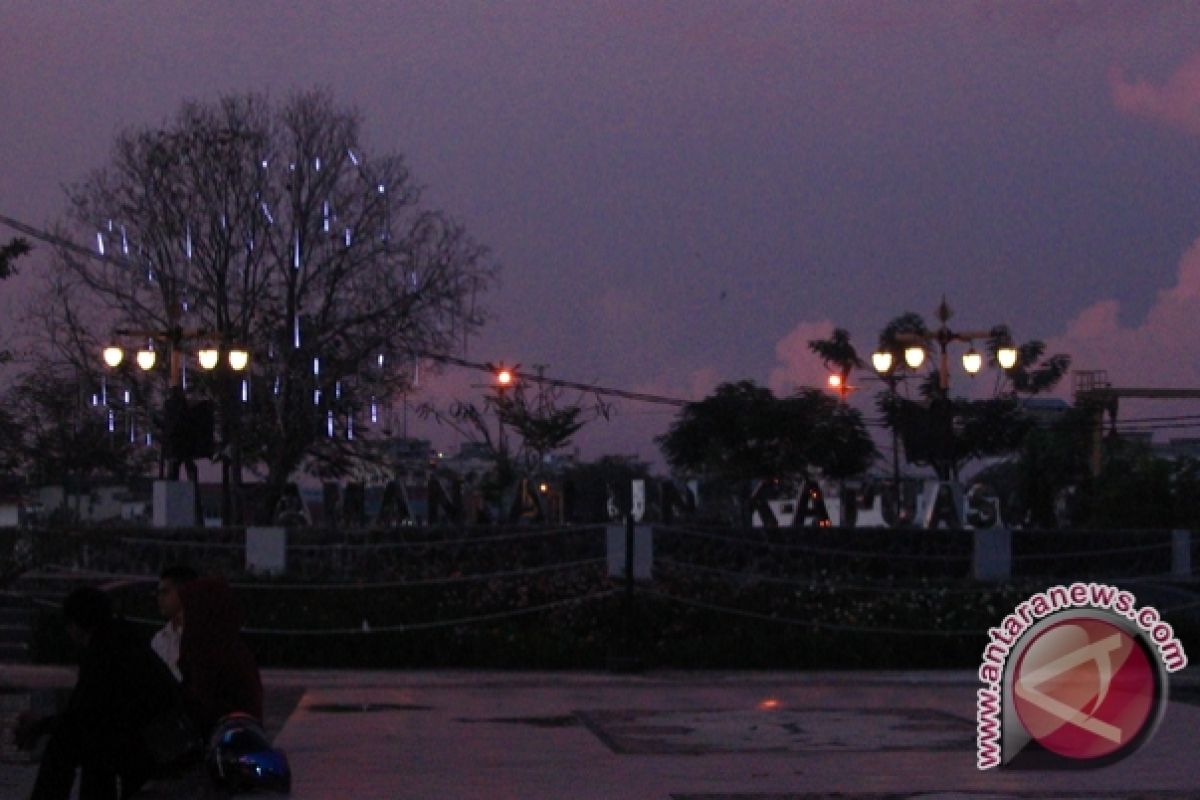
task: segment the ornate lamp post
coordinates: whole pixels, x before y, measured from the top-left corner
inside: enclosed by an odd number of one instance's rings
[[[172,466],[172,478],[177,479],[180,465],[186,467],[192,482],[199,484],[194,462],[195,454],[183,444],[197,439],[196,423],[183,396],[183,380],[186,343],[197,342],[196,356],[198,364],[203,370],[211,372],[222,366],[222,351],[228,372],[241,373],[249,366],[249,352],[240,346],[218,347],[212,343],[212,335],[205,331],[183,331],[179,326],[165,331],[143,331],[120,329],[114,332],[119,337],[143,338],[148,342],[145,347],[137,350],[134,361],[143,372],[150,372],[159,363],[154,343],[166,344],[169,365],[168,398],[164,405],[164,417],[168,428],[176,434],[163,442],[163,467],[168,460]],[[232,458],[240,471],[240,440],[237,423],[222,415],[222,440],[231,444]],[[229,462],[225,460],[222,471],[223,501],[222,516],[228,525],[235,520],[229,478]],[[125,349],[114,342],[103,349],[102,355],[105,365],[116,370],[125,361]],[[202,522],[197,485],[196,503],[198,524]],[[220,386],[227,391],[229,386],[223,379]],[[243,401],[247,400],[247,393],[243,392]]]
[[[978,373],[983,365],[983,356],[975,349],[974,340],[986,340],[992,336],[992,331],[952,331],[947,324],[954,314],[944,296],[936,312],[940,324],[936,330],[924,334],[912,333],[899,333],[894,337],[897,343],[905,346],[904,355],[905,363],[912,369],[919,369],[924,361],[927,348],[936,346],[938,358],[939,387],[944,395],[949,389],[949,345],[954,342],[968,343],[969,348],[962,358],[963,369],[972,376]],[[1018,361],[1018,350],[1007,344],[997,350],[997,361],[1004,370],[1012,369]],[[881,375],[891,371],[893,358],[890,352],[879,351],[872,355],[873,365]]]
[[[939,440],[944,448],[950,447],[952,436],[952,417],[949,396],[950,375],[949,362],[949,346],[955,342],[967,343],[968,349],[962,356],[963,370],[973,377],[983,368],[983,356],[975,348],[974,340],[986,340],[993,336],[992,331],[954,331],[948,325],[953,313],[944,296],[936,312],[939,323],[938,329],[924,333],[903,332],[895,334],[894,343],[903,347],[904,364],[915,371],[923,365],[927,348],[936,348],[938,355],[938,381],[939,395],[933,403],[938,406],[942,418],[938,420],[942,433]],[[945,494],[954,500],[953,518],[961,524],[961,487],[955,482],[950,482],[939,467],[939,483],[927,500],[930,518],[935,516]],[[882,348],[872,354],[872,365],[883,380],[887,381],[893,405],[896,401],[896,384],[903,378],[898,373],[900,367],[891,351]],[[1017,365],[1018,350],[1007,342],[996,351],[997,364],[1007,371]],[[893,425],[893,478],[897,495],[897,516],[900,502],[898,426]],[[944,451],[939,454],[944,463],[950,460],[950,454]]]

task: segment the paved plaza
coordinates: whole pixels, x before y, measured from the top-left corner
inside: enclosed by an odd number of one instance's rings
[[[264,676],[267,687],[267,726],[292,761],[296,799],[359,798],[641,800],[899,800],[903,798],[1200,798],[1200,775],[1194,770],[1200,706],[1174,700],[1151,744],[1130,758],[1100,770],[1061,772],[977,771],[974,762],[974,676],[965,672],[859,673],[649,673],[645,674],[489,672],[356,672],[267,670]],[[20,690],[70,685],[69,669],[0,665],[0,684],[11,707]],[[17,762],[10,749],[0,768],[0,798],[25,797],[35,767]],[[147,797],[207,797],[200,781],[156,785]],[[1185,674],[1174,679],[1178,696],[1194,696],[1200,676]]]

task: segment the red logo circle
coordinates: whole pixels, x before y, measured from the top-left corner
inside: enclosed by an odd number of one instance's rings
[[[1033,739],[1050,751],[1071,759],[1093,759],[1111,755],[1135,742],[1154,715],[1158,699],[1157,677],[1141,642],[1119,626],[1101,618],[1077,617],[1044,628],[1024,649],[1012,675],[1013,702],[1022,726]]]

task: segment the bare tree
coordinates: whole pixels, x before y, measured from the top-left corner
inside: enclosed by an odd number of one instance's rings
[[[476,298],[493,283],[498,267],[449,215],[422,205],[420,191],[400,156],[367,157],[361,149],[358,114],[338,106],[324,92],[310,92],[276,105],[259,95],[229,96],[211,104],[189,102],[164,126],[128,131],[118,136],[110,164],[70,190],[72,217],[107,258],[101,262],[61,248],[57,317],[76,328],[84,325],[79,308],[86,306],[89,326],[106,319],[113,328],[154,331],[177,347],[186,342],[248,347],[253,356],[245,376],[223,368],[206,375],[192,369],[192,388],[211,393],[217,407],[223,462],[238,481],[243,460],[264,466],[273,498],[298,468],[315,465],[328,474],[364,453],[374,406],[409,385],[414,353],[454,351],[482,326],[484,316]],[[107,332],[94,328],[58,350],[72,360],[97,357],[95,347]],[[161,385],[167,371],[160,365],[154,379]]]

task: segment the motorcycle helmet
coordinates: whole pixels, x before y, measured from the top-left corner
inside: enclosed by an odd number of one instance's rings
[[[246,791],[263,790],[282,793],[290,793],[291,783],[290,767],[286,755],[281,751],[273,748],[261,726],[251,715],[238,713],[227,716],[219,721],[210,740],[206,761],[211,778],[218,786],[233,791]]]

